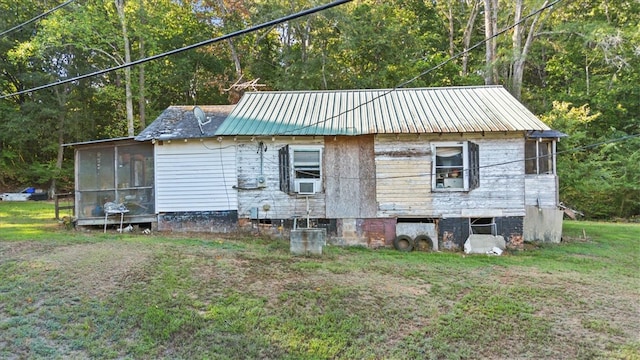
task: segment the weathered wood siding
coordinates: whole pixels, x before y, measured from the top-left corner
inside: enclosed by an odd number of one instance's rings
[[[525,175],[525,205],[530,206],[538,206],[541,208],[556,208],[558,204],[558,179],[556,175],[542,174],[544,175]]]
[[[284,219],[303,218],[307,216],[307,197],[310,209],[309,218],[326,218],[325,207],[325,189],[318,193],[308,196],[284,193],[280,189],[280,182],[278,150],[287,145],[322,145],[325,141],[320,137],[278,137],[274,139],[256,139],[252,141],[247,137],[239,138],[235,142],[237,150],[238,215],[239,218],[249,218],[251,214],[251,208],[257,208],[259,219]],[[266,180],[266,187],[257,189],[257,179],[261,174]],[[262,169],[260,168],[261,164],[259,144],[261,140],[267,151],[262,152]]]
[[[375,196],[376,181],[375,166],[373,146],[373,136],[361,136],[355,137],[340,136],[325,138],[324,157],[324,173],[326,197],[326,218],[371,218],[376,216],[376,210],[377,206]]]
[[[160,146],[160,142],[156,143],[155,151],[156,189],[156,212],[207,211],[237,210],[237,192],[233,187],[236,183],[236,157],[235,144],[231,141],[220,142],[214,139],[164,142]]]
[[[419,140],[416,136],[380,136],[376,138],[375,145],[377,176],[377,184],[378,216],[383,217],[389,216],[406,217],[422,216],[445,217],[479,217],[524,216],[524,162],[518,159],[524,159],[524,137],[518,134],[503,135],[491,134],[460,137],[460,135],[427,137],[423,135]],[[432,192],[431,187],[431,146],[432,142],[451,141],[468,141],[479,144],[480,186],[470,192],[458,191]]]
[[[431,160],[432,152],[428,141],[416,139],[416,136],[399,138],[379,136],[375,142],[376,194],[378,205],[378,217],[387,217],[421,215],[432,214],[434,210],[431,201]]]

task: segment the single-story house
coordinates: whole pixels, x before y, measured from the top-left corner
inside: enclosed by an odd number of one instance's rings
[[[232,139],[236,143],[238,219],[251,219],[286,227],[292,218],[303,224],[308,217],[313,227],[325,227],[334,243],[376,246],[391,245],[398,236],[422,237],[431,248],[460,248],[471,233],[502,235],[507,241],[538,240],[559,241],[562,215],[558,211],[558,182],[555,166],[555,144],[562,134],[553,131],[501,86],[476,86],[472,87],[322,91],[256,92],[245,94],[216,132],[220,139]]]
[[[171,106],[134,139],[141,145],[152,149],[147,171],[154,171],[151,200],[157,230],[227,232],[257,224],[263,229],[284,232],[293,227],[325,227],[331,243],[389,247],[400,237],[418,238],[421,244],[432,249],[461,247],[470,234],[478,233],[502,236],[508,241],[537,240],[557,242],[560,238],[562,213],[558,211],[558,182],[555,166],[555,146],[562,134],[549,128],[501,86],[473,86],[466,87],[359,90],[263,92],[246,93],[236,106],[201,106],[204,116],[196,116],[193,106]],[[77,186],[87,180],[76,178],[76,193],[83,192]],[[119,168],[119,161],[115,154],[113,167]],[[125,185],[137,184],[133,179]]]

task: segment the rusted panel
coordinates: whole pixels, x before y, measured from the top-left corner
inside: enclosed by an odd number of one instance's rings
[[[326,199],[326,217],[331,218],[365,218],[375,216],[377,207],[375,196],[376,183],[375,178],[375,165],[373,147],[373,136],[348,137],[340,136],[325,138],[324,161],[324,172]]]
[[[455,242],[455,233],[448,231],[444,231],[443,233],[442,242],[443,248],[449,250],[455,250],[459,249],[459,245]]]
[[[360,227],[370,247],[378,247],[382,245],[387,246],[392,246],[396,233],[395,229],[396,227],[396,218],[372,218],[370,219],[363,219]]]
[[[236,231],[238,222],[238,212],[234,210],[232,211],[208,211],[186,212],[181,212],[163,213],[159,215],[158,222],[158,230],[163,231],[186,232],[217,232],[224,233]]]

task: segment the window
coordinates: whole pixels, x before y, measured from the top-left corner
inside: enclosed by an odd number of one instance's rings
[[[433,165],[432,188],[436,191],[468,191],[479,187],[479,148],[477,144],[470,142],[446,142],[444,143],[436,143],[433,147],[433,157],[432,161]]]
[[[525,144],[525,170],[526,174],[555,174],[554,163],[554,141],[545,141],[541,140],[527,140]]]
[[[285,192],[293,192],[301,194],[313,194],[321,191],[322,187],[322,146],[287,146],[280,149],[279,153],[280,165],[280,189]]]

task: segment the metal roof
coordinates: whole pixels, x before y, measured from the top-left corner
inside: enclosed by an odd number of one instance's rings
[[[541,131],[535,130],[527,133],[527,137],[530,138],[557,138],[568,137],[568,135],[559,131],[555,130],[545,130]]]
[[[214,135],[336,135],[442,133],[527,131],[532,130],[551,130],[502,86],[460,87],[317,91],[255,92],[246,93]]]
[[[70,143],[66,143],[62,145],[63,147],[78,146],[101,144],[121,142],[129,141],[133,142],[134,141],[134,137],[120,137],[118,138],[112,138],[93,140],[81,142]]]
[[[208,122],[202,125],[202,131],[193,112],[194,106],[171,106],[166,109],[148,126],[139,134],[134,139],[140,141],[155,139],[163,140],[178,139],[201,138],[215,136],[215,132],[234,107],[234,105],[201,105],[200,108],[204,111]]]

